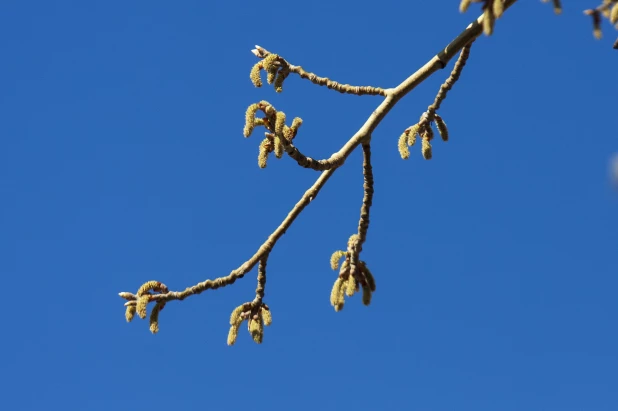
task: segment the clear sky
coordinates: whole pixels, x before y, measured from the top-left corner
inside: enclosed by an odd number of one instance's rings
[[[618,409],[618,277],[618,192],[609,184],[609,161],[618,149],[616,111],[618,51],[610,48],[617,34],[605,20],[603,41],[593,39],[590,19],[581,12],[600,1],[565,1],[561,17],[540,1],[520,1],[497,23],[495,36],[477,40],[464,73],[439,110],[450,128],[450,142],[435,141],[433,161],[424,161],[417,146],[407,162],[397,154],[397,137],[424,112],[453,65],[438,73],[401,101],[373,134],[375,194],[367,243],[362,256],[376,277],[377,291],[369,308],[355,295],[338,314],[328,303],[335,276],[328,259],[356,229],[362,193],[361,154],[354,153],[281,240],[269,259],[266,298],[274,317],[259,347],[243,327],[235,347],[225,345],[232,308],[254,297],[255,271],[230,287],[169,304],[161,314],[159,335],[149,333],[147,319],[126,324],[120,291],[135,291],[145,280],[160,280],[175,290],[228,273],[249,258],[319,174],[287,159],[272,160],[264,171],[256,166],[260,132],[246,140],[241,136],[246,106],[263,99],[304,122],[295,142],[313,158],[326,157],[340,148],[381,101],[381,97],[342,95],[291,75],[282,94],[252,87],[248,72],[257,59],[249,52],[256,43],[311,71],[344,83],[393,87],[421,66],[480,14],[478,4],[461,16],[457,0],[436,2],[355,1],[267,2],[215,1],[23,1],[4,1],[0,11],[0,196],[0,272],[4,287],[0,387],[3,410],[390,410],[585,411]]]

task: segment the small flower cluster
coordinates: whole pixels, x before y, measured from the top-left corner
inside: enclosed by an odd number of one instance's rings
[[[260,145],[258,159],[258,164],[260,168],[266,168],[268,156],[273,151],[277,158],[282,158],[285,145],[292,142],[298,132],[298,128],[302,125],[302,119],[298,117],[294,118],[290,126],[286,125],[286,114],[281,111],[277,111],[268,101],[262,101],[258,103],[252,104],[247,108],[245,115],[245,124],[243,132],[245,137],[249,137],[256,126],[264,126],[266,129],[265,138]],[[260,118],[255,118],[258,111],[264,112],[264,117]]]
[[[253,339],[256,343],[261,344],[263,340],[264,326],[270,326],[272,323],[272,316],[269,307],[263,303],[247,302],[234,309],[230,318],[230,329],[228,335],[227,344],[231,346],[235,343],[237,338],[239,329],[243,321],[248,321],[248,329]]]
[[[330,301],[336,312],[343,309],[345,300],[345,296],[351,297],[362,288],[363,293],[362,298],[363,305],[370,305],[372,294],[376,289],[375,279],[365,262],[358,259],[358,254],[350,250],[352,244],[358,241],[358,234],[355,234],[350,237],[348,251],[338,250],[333,253],[330,260],[331,268],[336,271],[339,267],[339,275],[334,284],[331,292]],[[339,264],[342,257],[346,257],[343,263]]]
[[[129,300],[125,304],[126,308],[125,315],[127,322],[131,322],[136,312],[141,319],[145,319],[147,315],[147,306],[154,296],[153,292],[158,293],[168,293],[169,291],[166,285],[157,281],[148,281],[141,286],[135,295],[128,292],[123,292],[119,293],[120,297]],[[159,325],[158,320],[160,311],[165,307],[166,301],[157,301],[150,315],[150,329],[153,334],[156,334],[159,330]]]

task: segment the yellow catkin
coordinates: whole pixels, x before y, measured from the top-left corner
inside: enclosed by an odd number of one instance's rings
[[[496,18],[500,18],[502,15],[504,11],[504,5],[502,0],[494,0],[493,3],[493,14],[494,14]]]
[[[337,278],[334,284],[331,292],[330,301],[332,306],[335,307],[335,311],[340,311],[343,307],[343,302],[341,296],[343,289],[343,283],[341,278]]]
[[[271,84],[275,81],[277,73],[278,66],[274,64],[278,60],[278,55],[274,54],[271,54],[262,60],[262,65],[263,69],[267,72],[267,83]]]
[[[352,247],[351,246],[359,241],[359,235],[355,233],[350,236],[348,240],[348,247]]]
[[[255,87],[262,87],[262,81],[260,75],[260,70],[262,67],[262,62],[257,62],[252,68],[250,74],[250,78]]]
[[[357,283],[355,278],[354,278],[351,274],[345,284],[346,285],[346,289],[345,291],[347,296],[349,297],[353,296],[356,290]]]
[[[259,104],[262,108],[262,109],[267,116],[271,116],[276,115],[276,111],[274,107],[268,102],[264,100],[261,100]]]
[[[286,117],[285,113],[280,111],[276,113],[275,132],[276,136],[281,136],[283,133],[283,129],[285,125]]]
[[[251,104],[247,109],[245,115],[245,124],[243,132],[244,137],[249,137],[253,131],[256,121],[255,116],[258,110],[258,104]]]
[[[346,252],[342,250],[336,250],[331,256],[330,261],[330,265],[333,270],[337,270],[339,267],[339,262],[342,256],[343,257],[346,253]]]
[[[280,138],[279,137],[275,137],[274,140],[274,151],[276,158],[282,158],[284,152],[284,148]]]
[[[461,13],[465,13],[468,9],[471,3],[471,0],[463,0],[460,2],[460,6],[459,8]]]
[[[159,313],[161,308],[161,304],[156,304],[152,311],[151,310],[150,321],[150,329],[151,333],[156,334],[159,330],[159,325],[158,321]]]
[[[446,124],[442,118],[438,115],[436,114],[434,120],[438,131],[443,141],[447,142],[449,139],[449,135],[448,130]]]
[[[244,305],[240,305],[233,310],[230,317],[230,325],[239,325],[242,321],[243,320],[241,316],[244,310]]]
[[[147,305],[149,301],[149,295],[146,295],[141,297],[137,300],[136,311],[138,315],[141,319],[145,318],[147,314]]]
[[[161,283],[157,281],[148,281],[141,286],[138,291],[137,294],[138,297],[143,295],[149,291],[154,290],[160,290],[162,286],[164,288],[166,287]]]
[[[405,132],[403,133],[402,133],[398,141],[398,150],[400,155],[403,160],[405,160],[409,159],[410,155],[410,151],[409,151],[407,142],[408,140],[408,136],[406,132]]]
[[[342,280],[340,288],[339,289],[339,293],[337,297],[337,301],[335,307],[335,311],[340,311],[344,308],[345,298],[345,285]]]
[[[277,75],[277,72],[275,68],[274,70],[272,70],[267,72],[267,83],[272,85],[275,80]]]
[[[259,149],[258,162],[258,166],[261,168],[265,168],[267,165],[267,159],[269,154],[272,150],[272,145],[269,139],[265,138],[260,145]]]
[[[429,139],[423,137],[422,142],[422,154],[425,160],[429,160],[432,159],[432,147],[429,141]]]
[[[292,140],[294,136],[294,130],[286,125],[284,125],[283,130],[283,135],[286,140],[291,141],[293,141]]]
[[[346,275],[349,273],[350,267],[350,260],[346,258],[343,262],[340,267],[340,275]]]
[[[372,293],[368,286],[363,286],[363,293],[362,300],[363,304],[367,306],[370,305],[371,301]]]
[[[227,345],[232,346],[236,341],[238,335],[239,327],[238,325],[232,325],[229,330],[228,335],[227,341]]]
[[[618,23],[618,2],[612,6],[609,18],[611,23],[614,24]]]
[[[130,305],[126,307],[125,316],[127,322],[131,322],[136,312],[136,306],[134,305]]]
[[[272,316],[271,311],[263,307],[261,309],[261,313],[264,323],[265,326],[270,326],[272,323]]]
[[[408,146],[412,146],[415,144],[419,129],[419,125],[417,124],[410,128],[408,134],[407,132],[408,139],[407,137],[407,142]]]
[[[249,330],[251,335],[253,339],[256,343],[261,344],[263,340],[264,324],[261,315],[260,316],[259,314],[258,319],[252,319],[249,325]]]
[[[271,53],[261,61],[263,69],[268,72],[270,72],[276,70],[277,66],[274,64],[277,60],[279,56],[277,54],[273,54]]]
[[[302,124],[303,120],[299,117],[295,117],[292,122],[291,128],[294,130],[297,130]]]

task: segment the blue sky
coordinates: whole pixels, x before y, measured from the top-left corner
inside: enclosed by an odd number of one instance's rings
[[[618,86],[615,80],[617,51],[610,48],[617,33],[604,21],[604,40],[595,41],[585,9],[598,1],[565,1],[562,17],[540,1],[520,1],[498,22],[495,35],[478,39],[463,75],[439,110],[450,128],[450,142],[435,141],[433,161],[423,161],[418,146],[408,161],[400,160],[396,142],[403,129],[416,122],[452,68],[439,72],[400,102],[373,134],[375,189],[369,236],[362,255],[376,277],[377,291],[369,308],[355,295],[338,314],[328,304],[335,273],[329,269],[329,257],[356,229],[362,192],[361,154],[354,153],[276,246],[269,261],[266,298],[274,317],[260,347],[242,329],[235,347],[225,345],[231,309],[254,297],[255,271],[230,287],[169,304],[160,316],[160,333],[152,336],[144,319],[127,324],[119,291],[135,291],[146,280],[157,279],[177,291],[202,280],[228,274],[252,254],[319,174],[284,157],[259,170],[256,162],[260,133],[244,140],[242,131],[245,107],[262,99],[305,121],[295,141],[302,150],[317,159],[337,151],[381,101],[380,97],[342,95],[292,76],[281,93],[252,87],[248,72],[257,59],[249,52],[256,43],[311,71],[345,83],[393,87],[427,61],[478,15],[478,6],[461,16],[457,2],[325,1],[275,3],[184,1],[6,1],[0,13],[1,78],[0,109],[0,268],[5,290],[0,382],[4,410],[210,409],[327,410],[618,410],[617,297],[618,194],[608,179],[609,160],[618,149],[615,105]]]

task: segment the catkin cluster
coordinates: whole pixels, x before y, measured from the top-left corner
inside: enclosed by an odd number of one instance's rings
[[[427,111],[421,117],[421,121],[418,123],[404,130],[398,141],[398,149],[402,159],[407,160],[410,155],[409,146],[413,146],[416,142],[417,137],[421,137],[422,141],[421,151],[425,160],[430,160],[432,157],[432,148],[431,141],[434,137],[434,132],[432,128],[432,123],[434,123],[443,141],[448,141],[449,135],[446,124],[442,118],[436,113],[434,113],[433,121],[427,121]]]
[[[235,343],[237,338],[239,329],[243,321],[247,321],[248,329],[253,339],[256,343],[261,344],[263,340],[264,326],[270,326],[272,322],[272,316],[269,307],[263,303],[259,303],[247,302],[235,308],[232,313],[230,319],[230,329],[228,335],[227,344],[231,346]]]
[[[289,65],[278,55],[273,53],[268,54],[268,55],[253,66],[250,72],[250,78],[255,87],[262,87],[261,70],[265,71],[267,74],[267,84],[274,84],[275,92],[282,92],[283,83],[290,73]]]
[[[432,125],[434,123],[443,141],[449,141],[449,135],[448,129],[444,120],[437,112],[448,93],[459,79],[469,57],[470,51],[474,40],[463,47],[457,60],[449,76],[441,86],[432,104],[428,107],[427,111],[422,114],[418,123],[404,130],[398,141],[398,150],[403,160],[409,159],[410,153],[408,147],[415,144],[417,136],[422,137],[422,155],[427,160],[432,159],[432,148],[431,141],[434,136]]]
[[[152,293],[168,293],[169,291],[166,285],[157,281],[148,281],[141,286],[136,294],[125,292],[118,293],[121,297],[129,301],[124,305],[126,306],[125,317],[127,322],[131,322],[136,313],[142,319],[146,318],[147,314],[147,306],[154,294]],[[163,301],[157,301],[151,312],[150,319],[150,329],[153,334],[156,334],[159,330],[159,325],[158,320],[160,311],[164,308],[166,303]]]
[[[266,101],[262,101],[251,105],[247,108],[245,115],[245,123],[243,135],[248,138],[252,133],[255,127],[262,126],[266,127],[265,139],[260,143],[258,158],[258,166],[264,169],[267,165],[267,160],[270,153],[274,152],[277,159],[283,156],[285,147],[295,138],[299,128],[302,124],[302,118],[295,117],[290,126],[286,125],[286,114],[281,111],[277,111],[271,104]],[[265,117],[256,117],[259,110],[263,113]]]
[[[330,261],[331,268],[336,271],[339,267],[339,275],[333,286],[330,297],[330,302],[336,311],[342,310],[344,306],[345,296],[351,297],[362,288],[362,301],[364,305],[370,305],[372,294],[376,289],[375,278],[364,261],[361,261],[356,258],[356,263],[353,253],[349,251],[337,250],[332,255]],[[343,263],[339,264],[342,257],[345,257]]]

